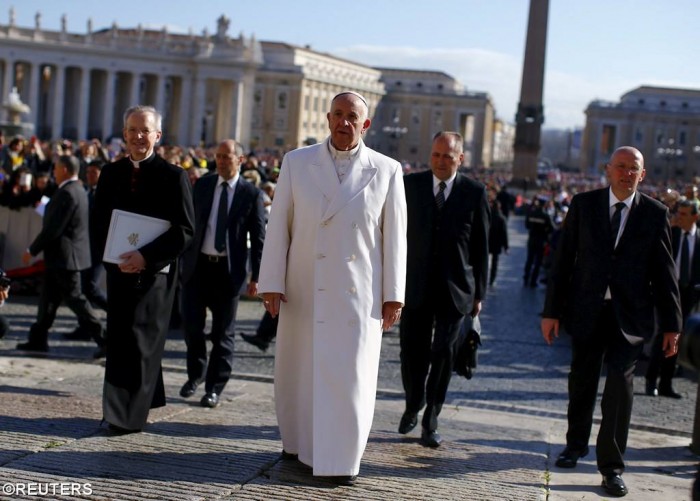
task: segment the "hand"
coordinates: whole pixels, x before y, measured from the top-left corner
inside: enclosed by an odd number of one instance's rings
[[[137,250],[124,253],[118,256],[124,260],[118,265],[121,272],[126,273],[138,273],[144,270],[146,266],[145,260],[141,253]]]
[[[30,252],[29,251],[25,251],[22,256],[22,261],[25,266],[30,264],[32,256]]]
[[[482,307],[481,300],[475,300],[473,304],[473,307],[471,312],[470,313],[471,316],[474,317],[478,316],[480,312]]]
[[[559,320],[552,318],[542,318],[541,323],[541,330],[546,343],[551,346],[555,338],[558,338],[559,334]]]
[[[387,330],[394,324],[399,321],[401,314],[403,303],[390,301],[384,303],[382,309],[382,327],[383,331]]]
[[[247,287],[247,295],[250,296],[257,296],[258,292],[256,291],[258,290],[257,286],[257,282],[253,281],[250,281]]]
[[[680,335],[680,333],[671,332],[663,333],[663,340],[662,349],[665,357],[667,358],[676,355],[678,351],[678,346]]]
[[[0,288],[0,306],[9,296],[9,287],[2,287],[4,288]]]
[[[281,302],[287,302],[286,296],[281,293],[262,293],[263,300],[263,304],[267,312],[274,318],[279,314]]]

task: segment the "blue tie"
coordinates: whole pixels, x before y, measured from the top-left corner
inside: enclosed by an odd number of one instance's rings
[[[440,211],[443,207],[445,203],[445,200],[444,191],[446,187],[446,183],[442,181],[439,184],[439,190],[436,196],[435,195],[435,200],[438,211]]]
[[[218,210],[215,234],[215,249],[219,252],[224,252],[226,249],[226,228],[228,213],[228,204],[227,183],[222,181],[221,186],[221,193]]]
[[[614,205],[616,209],[611,219],[611,225],[612,245],[614,249],[616,243],[621,221],[621,213],[625,205],[623,202],[619,202]]]

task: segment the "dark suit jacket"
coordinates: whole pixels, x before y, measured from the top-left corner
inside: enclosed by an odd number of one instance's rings
[[[170,264],[174,265],[177,259],[189,243],[193,233],[193,211],[190,185],[185,171],[179,167],[169,164],[156,154],[140,163],[140,172],[134,194],[131,190],[133,168],[130,160],[125,158],[107,165],[102,169],[94,202],[92,216],[90,221],[91,237],[95,242],[95,248],[103,253],[113,208],[171,221],[171,226],[167,231],[150,243],[138,248],[146,261],[146,273],[154,273]],[[108,272],[118,271],[117,265],[104,263]]]
[[[481,300],[485,296],[488,267],[488,239],[490,212],[484,185],[458,173],[449,196],[442,210],[443,218],[436,241],[445,257],[444,262],[436,263],[433,254],[433,222],[436,209],[434,199],[432,170],[409,175],[404,178],[408,215],[407,239],[408,243],[406,296],[405,302],[407,307],[419,307],[431,298],[431,273],[438,273],[446,283],[454,308],[463,315],[470,313],[475,299]]]
[[[61,269],[75,271],[83,270],[90,267],[90,253],[88,227],[88,200],[82,184],[78,181],[70,181],[55,193],[46,207],[42,223],[42,229],[28,249],[31,254],[36,255],[43,251],[46,267],[50,269]]]
[[[603,305],[606,288],[610,287],[614,310],[620,327],[627,334],[648,340],[654,333],[654,309],[657,309],[660,332],[680,332],[682,323],[678,289],[671,249],[671,233],[665,205],[637,191],[618,246],[613,250],[609,209],[609,187],[579,194],[574,197],[564,223],[548,285],[543,316],[547,318],[561,318],[567,331],[574,337],[586,337],[591,335]]]
[[[247,244],[248,234],[250,238],[250,254],[252,273],[251,280],[257,282],[258,278],[265,234],[266,212],[264,208],[262,191],[239,176],[228,216],[227,237],[228,241],[227,252],[229,259],[229,269],[234,291],[239,291],[247,276],[246,264],[248,256]],[[219,175],[212,174],[200,178],[195,184],[193,194],[195,217],[195,232],[193,240],[181,259],[183,283],[187,283],[194,274],[204,238]]]
[[[695,291],[695,286],[700,285],[700,231],[696,231],[695,238],[695,245],[691,263],[690,278],[690,284],[686,290],[681,290],[681,301],[683,316],[685,320],[691,313],[697,313],[700,309],[700,291]],[[681,227],[672,227],[672,254],[675,258],[678,254],[680,248],[682,233]]]
[[[491,216],[489,234],[489,252],[492,254],[499,254],[504,250],[508,251],[509,245],[507,227],[507,221],[500,208],[498,202],[497,202],[491,206]]]

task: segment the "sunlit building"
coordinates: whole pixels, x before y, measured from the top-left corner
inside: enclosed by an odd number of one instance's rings
[[[630,145],[639,149],[645,157],[645,165],[648,178],[654,181],[674,180],[682,182],[700,174],[700,89],[683,89],[647,86],[641,86],[624,94],[618,102],[592,101],[586,109],[586,119],[581,156],[581,168],[588,172],[601,172],[613,151],[619,146]]]
[[[5,99],[14,87],[31,111],[23,120],[33,124],[36,135],[43,139],[80,139],[121,137],[123,110],[136,103],[154,105],[163,115],[163,142],[173,144],[211,144],[232,136],[248,147],[283,151],[323,140],[327,135],[327,112],[330,99],[341,90],[353,90],[366,96],[373,122],[365,140],[373,147],[400,160],[416,164],[428,162],[432,135],[441,130],[457,130],[465,137],[465,165],[490,167],[494,158],[494,107],[487,93],[466,91],[458,81],[443,72],[376,68],[303,47],[272,41],[259,41],[253,36],[229,36],[229,19],[220,15],[215,33],[181,34],[139,26],[126,28],[115,25],[95,31],[89,20],[84,33],[70,32],[64,15],[60,31],[42,29],[40,13],[33,27],[17,27],[11,8],[8,25],[0,25],[0,96]]]

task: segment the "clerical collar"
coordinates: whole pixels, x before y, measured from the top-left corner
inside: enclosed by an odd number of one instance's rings
[[[155,155],[155,152],[152,152],[149,156],[143,159],[138,161],[134,160],[130,157],[128,157],[135,169],[139,168],[141,163],[145,163],[150,161]]]
[[[331,155],[334,160],[348,160],[353,158],[357,155],[360,145],[360,141],[353,149],[345,151],[336,149],[329,139],[328,144],[328,148]]]

